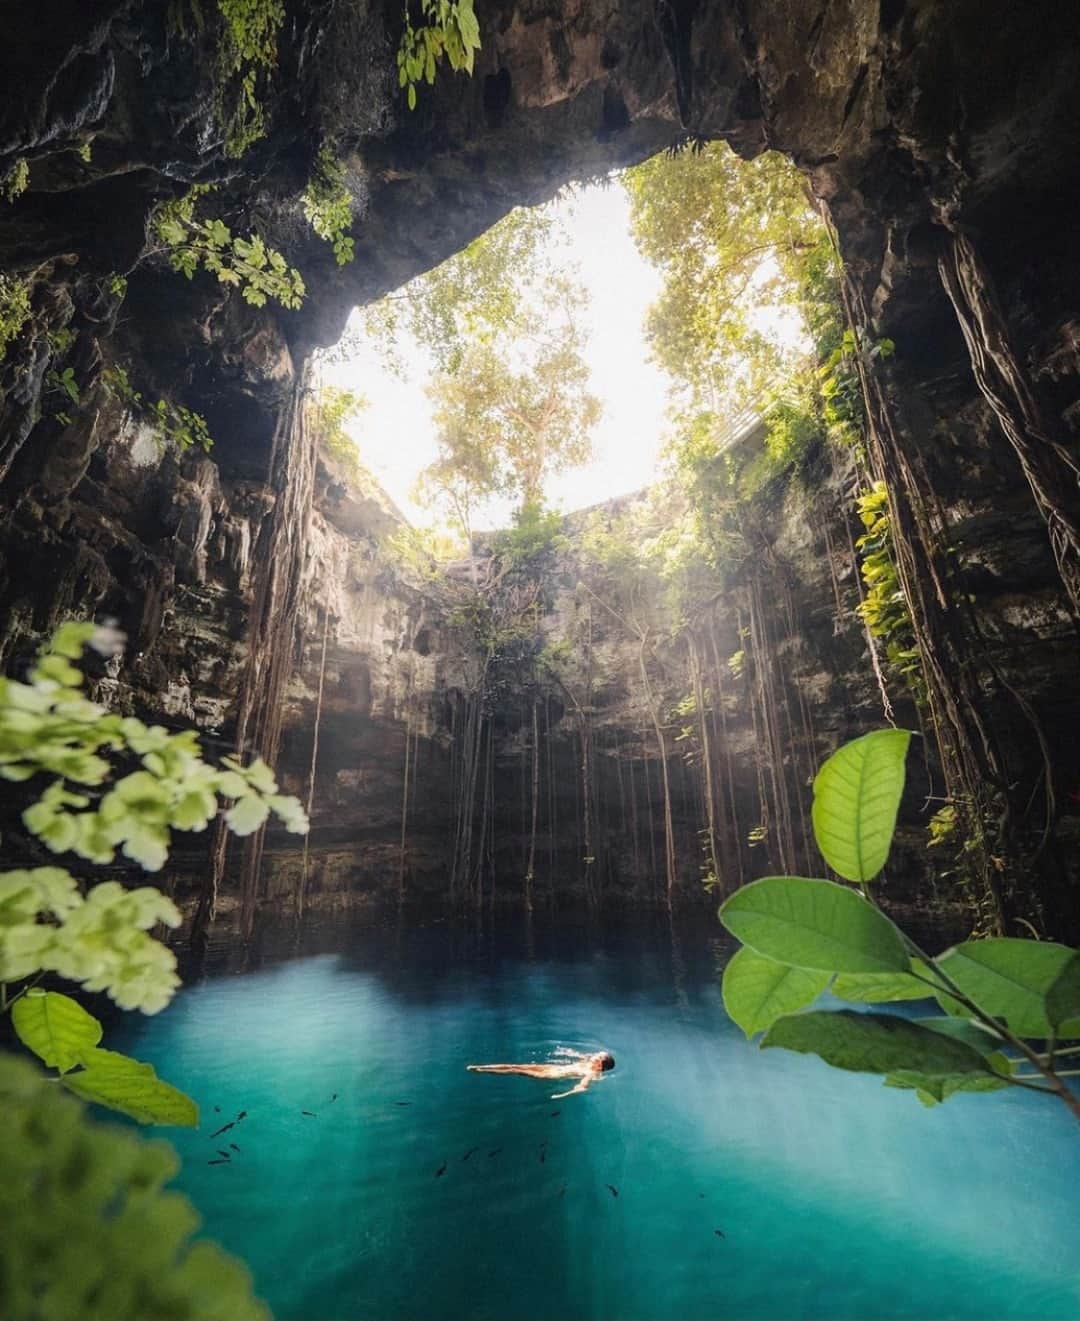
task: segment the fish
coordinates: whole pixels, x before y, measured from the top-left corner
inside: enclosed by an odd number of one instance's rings
[[[221,1159],[214,1159],[207,1162],[208,1165],[222,1165],[230,1163],[229,1161]]]
[[[215,1113],[220,1113],[220,1106],[216,1105],[213,1108],[213,1109]]]
[[[406,1101],[395,1101],[393,1105],[400,1107],[406,1107],[412,1104]]]
[[[245,1110],[240,1111],[236,1118],[236,1123],[246,1118],[248,1112]]]
[[[699,1199],[703,1199],[705,1198],[705,1194],[703,1193],[699,1193]]]
[[[443,1164],[440,1167],[435,1173],[434,1178],[441,1177],[446,1173],[448,1162],[444,1160]]]
[[[560,1189],[558,1197],[561,1199],[565,1195],[566,1191],[566,1185],[563,1185]]]
[[[614,1198],[617,1198],[619,1195],[617,1188],[612,1185],[608,1184],[604,1186],[606,1186],[611,1193]]]
[[[471,1148],[463,1155],[462,1160],[464,1162],[469,1160],[472,1154],[473,1154],[479,1149],[476,1147]]]
[[[549,1117],[556,1117],[561,1114],[561,1110],[558,1109],[551,1112]]]
[[[229,1146],[235,1151],[239,1153],[241,1149],[234,1143],[230,1143]]]
[[[235,1121],[233,1121],[224,1125],[209,1136],[214,1138],[232,1129],[235,1125]]]
[[[221,1149],[217,1149],[220,1156],[227,1160],[231,1159],[230,1153],[226,1150]]]
[[[539,1163],[544,1164],[546,1160],[546,1148],[548,1144],[546,1141],[539,1147]]]
[[[316,1113],[305,1110],[301,1110],[301,1114],[308,1117],[317,1117]]]
[[[503,1148],[500,1147],[495,1149],[488,1152],[488,1158],[496,1156],[502,1152]]]
[[[724,1233],[721,1229],[714,1228],[714,1234],[722,1239],[726,1239],[726,1235]]]
[[[338,1093],[333,1093],[328,1103],[333,1103],[338,1097]]]

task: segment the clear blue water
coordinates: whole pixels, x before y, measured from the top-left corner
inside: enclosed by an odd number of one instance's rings
[[[437,1319],[659,1321],[716,1318],[1080,1318],[1080,1131],[1065,1109],[1029,1094],[960,1097],[933,1111],[870,1078],[834,1071],[812,1059],[749,1045],[723,1012],[717,979],[727,949],[706,936],[623,930],[598,937],[570,926],[523,938],[519,929],[469,935],[444,927],[398,931],[351,927],[305,934],[287,951],[266,946],[241,976],[225,967],[184,991],[170,1010],[153,1019],[125,1016],[108,1043],[148,1059],[203,1106],[202,1130],[169,1132],[185,1159],[180,1183],[204,1214],[207,1232],[248,1261],[259,1291],[282,1321]],[[556,1084],[466,1073],[468,1062],[542,1059],[558,1046],[612,1049],[618,1067],[585,1095],[552,1102]],[[242,1111],[247,1116],[219,1138],[209,1134]]]

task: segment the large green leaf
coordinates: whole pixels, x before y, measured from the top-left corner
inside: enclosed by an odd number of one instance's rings
[[[1003,1044],[1001,1040],[979,1026],[975,1020],[941,1016],[914,1020],[921,1026],[965,1043],[987,1058],[997,1055]]]
[[[85,1069],[64,1076],[64,1085],[84,1100],[94,1102],[125,1114],[141,1123],[197,1127],[199,1120],[198,1108],[195,1102],[183,1092],[158,1078],[152,1066],[113,1051],[98,1049],[85,1053]]]
[[[961,1074],[934,1076],[910,1070],[900,1070],[886,1076],[885,1082],[887,1086],[916,1090],[920,1100],[928,1106],[942,1102],[958,1092],[986,1092],[998,1090],[1008,1085],[1004,1077],[989,1073],[979,1074]]]
[[[1055,1027],[1058,1038],[1069,1038],[1080,1037],[1080,953],[1074,953],[1046,994],[1046,1009],[1048,1020]]]
[[[887,1074],[910,1071],[932,1077],[987,1072],[987,1065],[980,1054],[964,1043],[926,1029],[897,1016],[843,1010],[834,1012],[817,1011],[781,1018],[771,1026],[761,1043],[763,1048],[777,1046],[803,1053],[817,1054],[829,1064],[846,1070]]]
[[[1056,943],[1015,938],[993,938],[966,942],[948,951],[936,960],[944,974],[985,1012],[1006,1022],[1011,1030],[1019,1036],[1047,1038],[1053,1030],[1048,1015],[1046,997],[1076,952]],[[970,1010],[943,991],[937,998],[946,1012],[958,1017],[970,1017]]]
[[[933,999],[933,989],[908,973],[895,973],[873,974],[857,974],[842,974],[836,977],[831,990],[837,998],[847,1001],[861,1003],[879,1003],[925,999]],[[926,975],[926,965],[917,959],[911,959],[911,968]]]
[[[49,1066],[65,1072],[75,1067],[86,1053],[93,1050],[102,1037],[102,1025],[72,998],[59,993],[33,988],[12,1005],[11,1015],[13,1027],[21,1042]]]
[[[812,821],[818,846],[829,865],[846,880],[862,883],[872,880],[883,868],[889,853],[905,779],[905,759],[911,735],[905,730],[883,729],[845,744],[824,763],[815,779]]]
[[[725,968],[722,983],[723,1003],[729,1015],[748,1037],[764,1030],[777,1018],[808,1005],[827,987],[831,974],[783,965],[762,956],[752,949],[744,946],[736,952]]]
[[[738,939],[767,958],[796,967],[832,972],[859,973],[906,972],[911,965],[900,932],[888,919],[855,891],[829,881],[789,877],[772,877],[753,882],[730,895],[719,911],[720,920]]]

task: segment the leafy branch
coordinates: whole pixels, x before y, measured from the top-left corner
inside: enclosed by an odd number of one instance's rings
[[[1080,1039],[1080,952],[1054,942],[999,938],[967,941],[934,958],[924,952],[871,901],[865,888],[879,876],[888,858],[904,783],[909,733],[890,729],[875,732],[844,746],[825,763],[814,782],[813,827],[818,846],[833,871],[863,892],[828,880],[770,876],[740,889],[721,906],[720,919],[744,944],[724,971],[723,992],[726,1009],[749,1036],[764,1032],[760,1045],[816,1054],[837,1068],[882,1074],[886,1085],[914,1090],[925,1104],[935,1104],[959,1092],[987,1092],[1015,1086],[1055,1096],[1080,1120],[1080,1099],[1065,1082],[1073,1071],[1057,1072],[1055,1055],[1076,1053],[1077,1045],[1057,1051],[1057,1042]],[[806,1010],[826,989],[843,1001],[872,1004],[934,998],[945,1015],[913,1020],[878,1012]]]

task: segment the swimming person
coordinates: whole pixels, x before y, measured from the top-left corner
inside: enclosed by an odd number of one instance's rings
[[[540,1064],[511,1064],[467,1065],[468,1071],[522,1075],[536,1078],[549,1079],[579,1078],[577,1085],[567,1091],[553,1095],[551,1099],[559,1099],[585,1091],[602,1073],[615,1068],[615,1058],[610,1052],[602,1051],[590,1055],[563,1048],[555,1053],[572,1058],[567,1062]]]

